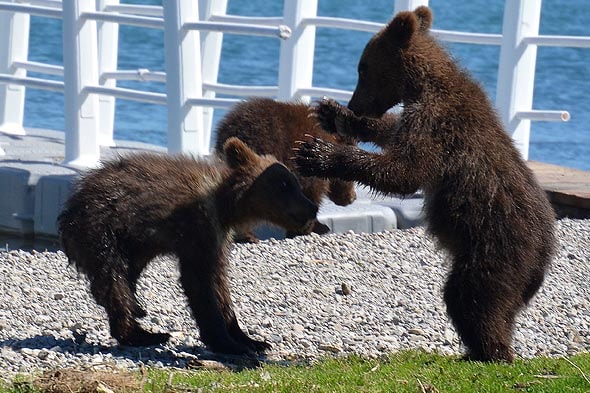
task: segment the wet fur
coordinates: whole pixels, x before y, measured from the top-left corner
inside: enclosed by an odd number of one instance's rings
[[[323,130],[314,117],[310,116],[310,106],[300,102],[282,102],[267,98],[251,98],[238,104],[220,121],[216,131],[217,138],[215,150],[221,154],[223,144],[229,137],[238,137],[258,154],[271,154],[283,163],[297,175],[297,171],[291,161],[293,147],[297,141],[303,139],[305,134],[314,135],[335,143],[356,144],[351,138],[344,139]],[[336,204],[342,206],[348,205],[356,199],[356,195],[353,182],[348,182],[337,179],[328,180],[320,178],[297,176],[299,180],[305,195],[319,206],[326,195]],[[316,220],[313,225],[294,231],[287,231],[287,237],[317,232],[321,234],[328,232],[329,228]],[[249,226],[241,229],[239,236],[240,240],[257,241]]]
[[[508,136],[483,89],[465,71],[461,69],[428,32],[433,18],[428,7],[420,7],[414,12],[402,12],[368,42],[359,62],[359,80],[347,108],[329,99],[318,104],[317,115],[326,129],[380,145],[381,153],[368,152],[352,146],[338,146],[317,138],[305,142],[297,153],[297,166],[302,174],[359,182],[385,194],[410,194],[422,188],[425,196],[425,212],[428,230],[448,253],[452,262],[444,289],[444,300],[450,317],[468,351],[468,359],[488,361],[512,361],[514,355],[511,344],[516,316],[538,290],[554,253],[554,213],[545,194]],[[403,102],[403,111],[398,115],[384,114],[390,107]]]
[[[239,327],[231,300],[227,275],[227,256],[233,227],[250,221],[267,220],[291,228],[298,227],[315,217],[318,208],[303,195],[295,177],[272,156],[257,156],[239,140],[232,138],[223,145],[229,161],[194,159],[183,155],[171,156],[146,153],[117,158],[88,173],[80,179],[58,219],[58,226],[63,248],[70,261],[89,279],[91,292],[98,304],[104,307],[108,315],[111,333],[121,344],[139,346],[160,344],[168,340],[169,334],[148,332],[141,327],[137,319],[147,315],[136,299],[137,280],[150,261],[158,255],[173,254],[179,259],[180,281],[199,329],[201,340],[214,351],[236,354],[250,354],[263,351],[269,347],[267,343],[251,339]]]

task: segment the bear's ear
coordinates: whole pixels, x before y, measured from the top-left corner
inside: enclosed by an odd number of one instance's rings
[[[433,16],[432,12],[429,7],[423,6],[415,8],[414,12],[418,19],[420,24],[419,30],[422,32],[428,31],[432,25],[433,20]]]
[[[257,162],[258,156],[243,142],[239,139],[235,137],[231,137],[224,143],[223,148],[224,154],[226,158],[226,161],[231,168],[236,169],[236,168],[251,165]]]
[[[397,14],[391,22],[386,26],[385,31],[386,36],[393,41],[397,45],[402,48],[407,48],[413,35],[419,29],[420,24],[415,13],[408,11],[404,11]]]

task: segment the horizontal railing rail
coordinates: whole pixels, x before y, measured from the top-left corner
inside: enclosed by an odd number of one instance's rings
[[[167,96],[163,93],[158,93],[118,87],[110,88],[99,86],[86,86],[83,92],[90,94],[95,94],[114,97],[123,99],[136,101],[153,104],[166,105],[167,103]]]
[[[61,9],[56,8],[52,7],[41,6],[10,3],[0,3],[0,11],[17,12],[32,15],[60,19],[62,15]]]
[[[565,36],[549,35],[538,35],[540,36],[523,37],[523,43],[528,45],[547,46],[570,47],[586,48],[590,48],[590,37]]]
[[[221,94],[240,96],[244,97],[249,96],[276,96],[278,93],[279,86],[250,86],[230,84],[214,83],[203,83],[203,89],[206,90]]]
[[[43,63],[31,61],[13,61],[13,67],[15,68],[37,73],[46,74],[50,75],[63,76],[63,66],[54,65]]]
[[[39,78],[28,77],[24,78],[25,77],[12,76],[0,74],[0,83],[10,84],[33,88],[44,90],[60,92],[64,93],[64,85],[63,81],[56,81]]]
[[[141,5],[121,4],[108,4],[104,7],[104,11],[114,13],[133,14],[138,15],[158,17],[163,17],[163,10],[162,6]]]
[[[66,164],[88,166],[98,161],[98,144],[113,144],[114,102],[116,98],[168,106],[168,150],[204,154],[208,152],[213,113],[212,108],[227,109],[247,96],[263,96],[287,99],[329,96],[342,101],[350,100],[352,91],[312,84],[316,28],[332,28],[374,33],[383,28],[384,23],[317,15],[317,0],[285,0],[282,16],[261,17],[226,14],[227,0],[172,0],[164,2],[164,6],[123,4],[116,0],[70,0],[64,2],[53,0],[0,0],[0,40],[0,132],[23,133],[22,124],[25,87],[62,92],[66,97]],[[432,34],[444,42],[501,46],[496,103],[501,117],[524,157],[528,157],[529,121],[568,121],[571,115],[565,110],[541,110],[532,108],[536,47],[547,46],[590,48],[590,37],[539,35],[540,5],[539,0],[515,0],[505,4],[503,34],[493,34],[432,29]],[[277,86],[255,86],[221,83],[217,80],[223,34],[242,34],[281,38],[281,44]],[[124,70],[117,68],[118,25],[127,25],[164,31],[165,41],[166,71],[153,71],[147,68]],[[64,66],[27,60],[29,15],[62,19],[64,30]],[[116,81],[161,82],[166,88],[165,92],[116,87]],[[396,0],[396,12],[428,4],[428,0]],[[64,81],[29,77],[27,72],[63,77]],[[86,138],[79,138],[81,126],[85,131]],[[78,114],[70,108],[82,108]]]
[[[140,68],[142,69],[132,70],[106,71],[100,74],[100,78],[104,79],[127,80],[132,80],[144,82],[157,82],[166,83],[166,76],[165,72],[157,71],[151,71],[148,69]]]

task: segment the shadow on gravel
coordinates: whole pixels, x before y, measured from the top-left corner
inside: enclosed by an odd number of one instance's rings
[[[37,335],[32,337],[23,339],[9,339],[0,341],[0,348],[9,348],[28,357],[36,357],[39,362],[50,361],[56,358],[55,353],[61,353],[71,357],[75,357],[90,366],[94,364],[115,363],[125,360],[131,361],[137,365],[144,365],[158,367],[172,367],[192,369],[204,369],[237,371],[260,367],[263,363],[284,364],[292,364],[296,362],[268,359],[265,355],[254,357],[218,354],[201,347],[177,346],[165,345],[146,347],[134,347],[118,345],[108,346],[90,343],[80,340],[57,338],[51,336]]]

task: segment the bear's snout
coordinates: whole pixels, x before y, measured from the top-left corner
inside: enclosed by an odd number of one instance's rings
[[[302,194],[300,197],[301,201],[294,206],[298,207],[291,213],[291,217],[297,222],[296,225],[300,227],[306,226],[310,221],[315,220],[319,207]]]

